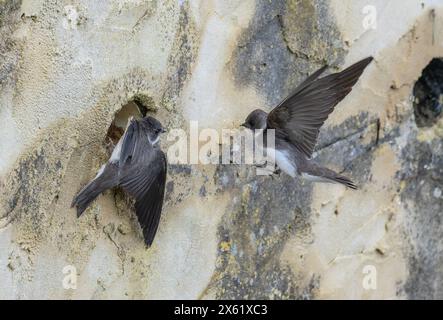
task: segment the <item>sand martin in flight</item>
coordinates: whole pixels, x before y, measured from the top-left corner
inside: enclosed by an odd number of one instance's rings
[[[275,151],[270,153],[275,155],[274,163],[283,171],[293,177],[300,176],[311,181],[340,183],[355,190],[357,186],[348,178],[333,171],[315,164],[311,159],[320,129],[323,124],[336,105],[348,95],[364,70],[374,58],[370,57],[358,62],[344,70],[321,78],[318,77],[326,70],[326,66],[321,68],[310,76],[296,88],[293,92],[268,114],[264,110],[257,109],[249,114],[242,126],[251,129],[262,129],[264,134],[267,129],[275,129]]]

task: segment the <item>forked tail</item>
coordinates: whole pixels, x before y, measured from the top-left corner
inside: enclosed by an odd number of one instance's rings
[[[302,176],[308,180],[322,182],[326,182],[339,183],[344,185],[349,188],[356,190],[357,188],[356,184],[350,179],[331,170],[327,168],[321,167],[314,164],[310,164],[308,168],[307,168],[302,172]]]
[[[100,170],[99,174],[82,189],[74,198],[71,204],[71,207],[77,207],[77,214],[78,218],[82,214],[95,198],[103,192],[117,185],[117,179],[116,168],[114,164],[108,164]]]

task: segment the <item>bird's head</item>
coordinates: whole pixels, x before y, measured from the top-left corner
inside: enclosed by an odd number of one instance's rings
[[[148,116],[144,118],[143,119],[147,129],[149,142],[150,141],[152,145],[156,144],[159,140],[161,134],[166,132],[166,131],[160,122],[156,119],[152,117]]]
[[[245,121],[241,126],[245,127],[252,130],[259,129],[266,129],[267,125],[267,113],[264,111],[259,109],[255,109],[257,110],[252,111],[247,117]]]

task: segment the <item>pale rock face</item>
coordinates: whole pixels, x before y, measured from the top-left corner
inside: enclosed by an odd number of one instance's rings
[[[149,298],[366,298],[443,298],[442,238],[443,122],[440,116],[428,126],[417,126],[414,115],[413,87],[432,58],[443,56],[443,5],[438,0],[418,1],[290,1],[217,0],[205,1],[78,1],[68,4],[62,1],[1,0],[0,5],[0,217],[0,298]],[[118,190],[109,191],[98,198],[79,220],[70,206],[73,195],[94,175],[109,156],[105,138],[116,113],[130,101],[135,101],[169,128],[189,128],[189,121],[199,121],[199,128],[237,128],[251,110],[260,107],[269,110],[299,82],[326,61],[336,71],[371,54],[375,58],[349,96],[338,107],[324,126],[315,154],[316,160],[353,178],[361,188],[357,191],[346,190],[343,186],[305,182],[283,175],[276,177],[257,176],[253,167],[232,165],[169,165],[166,197],[158,234],[151,249],[146,249],[129,200]],[[161,143],[165,150],[172,142],[164,138]]]

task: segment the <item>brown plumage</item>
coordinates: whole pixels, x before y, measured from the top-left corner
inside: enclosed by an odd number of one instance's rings
[[[77,217],[81,215],[97,196],[108,189],[119,186],[135,199],[135,211],[142,230],[146,245],[151,246],[157,230],[160,219],[164,197],[167,165],[166,157],[157,142],[161,133],[165,132],[161,124],[155,118],[147,117],[139,120],[130,120],[129,125],[124,134],[120,139],[107,163],[102,167],[94,179],[85,186],[73,199],[72,206],[77,208]]]
[[[303,82],[284,100],[268,114],[260,109],[254,110],[247,118],[243,126],[252,129],[274,129],[276,138],[276,159],[277,165],[282,164],[288,170],[282,170],[293,176],[297,174],[307,177],[315,177],[316,181],[331,181],[340,183],[355,189],[355,185],[351,180],[336,173],[331,170],[317,166],[310,161],[317,140],[320,129],[336,105],[348,95],[364,70],[374,58],[370,57],[358,62],[344,70],[321,78],[318,77],[326,70],[326,66],[321,68],[310,76]]]

